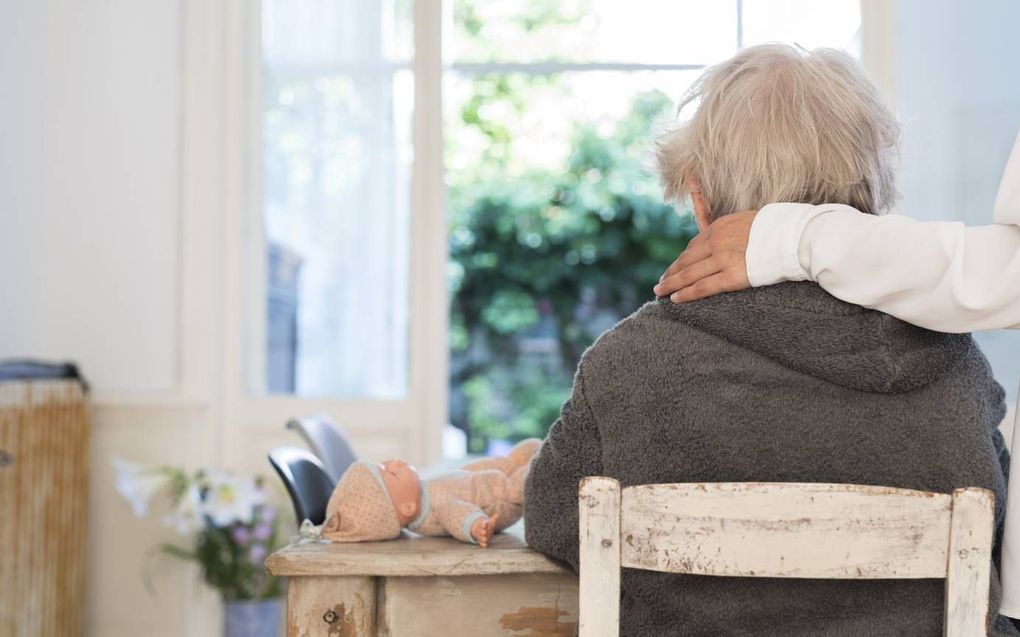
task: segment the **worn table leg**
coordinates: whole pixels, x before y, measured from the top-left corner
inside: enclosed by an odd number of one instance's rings
[[[375,617],[376,611],[375,582],[373,577],[330,577],[296,576],[288,580],[287,637],[370,637],[376,634]]]

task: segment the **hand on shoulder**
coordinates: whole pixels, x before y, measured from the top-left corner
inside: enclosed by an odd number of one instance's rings
[[[754,210],[722,216],[710,224],[690,242],[687,248],[664,273],[653,291],[659,297],[669,296],[673,302],[689,302],[722,293],[750,288],[746,265],[746,254],[751,227],[758,211]]]

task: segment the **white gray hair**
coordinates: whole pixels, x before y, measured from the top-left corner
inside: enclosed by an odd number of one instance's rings
[[[887,212],[896,198],[894,178],[899,125],[857,63],[845,53],[827,48],[810,52],[776,44],[747,47],[728,60],[708,68],[685,94],[678,108],[678,113],[694,101],[699,105],[690,120],[666,127],[658,136],[655,154],[666,198],[681,200],[697,189],[705,199],[712,218],[743,210],[756,209],[773,202],[846,203],[868,214]]]

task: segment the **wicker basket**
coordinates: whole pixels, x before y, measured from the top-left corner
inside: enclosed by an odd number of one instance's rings
[[[13,637],[81,635],[84,631],[85,545],[87,524],[88,470],[90,420],[85,392],[76,380],[5,381],[0,384],[0,635]]]

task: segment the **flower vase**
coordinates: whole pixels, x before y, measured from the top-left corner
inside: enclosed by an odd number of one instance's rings
[[[240,600],[226,601],[224,605],[224,637],[279,637],[281,624],[281,598],[272,598],[261,600]]]

